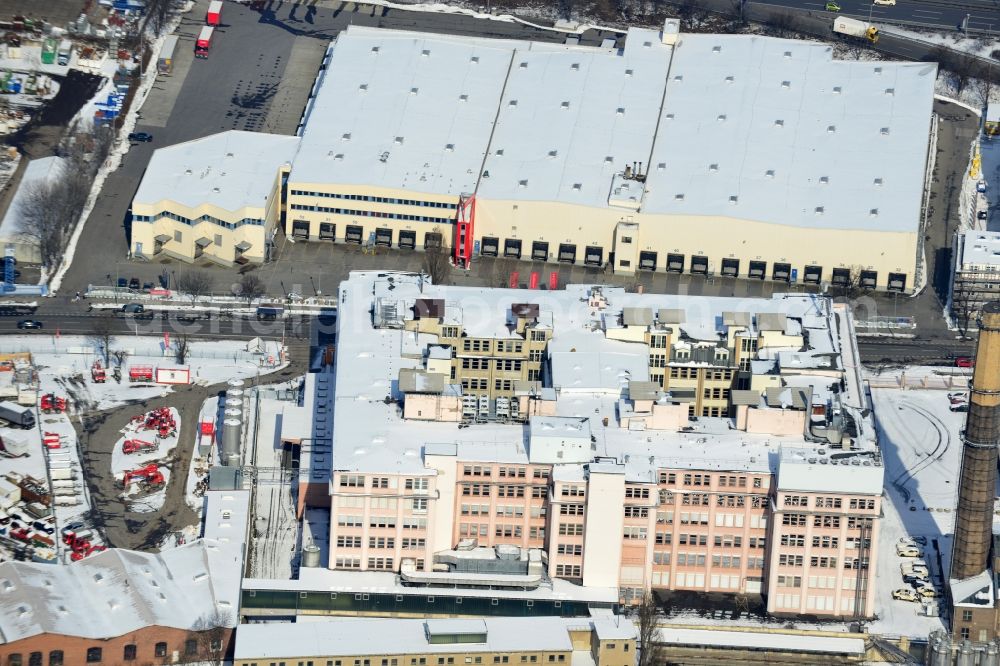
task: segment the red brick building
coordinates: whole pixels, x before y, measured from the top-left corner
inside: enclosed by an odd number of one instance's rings
[[[180,663],[220,659],[229,653],[237,614],[242,564],[242,544],[204,539],[157,554],[111,549],[68,565],[9,562],[0,563],[0,666],[84,666],[91,663],[115,666]]]

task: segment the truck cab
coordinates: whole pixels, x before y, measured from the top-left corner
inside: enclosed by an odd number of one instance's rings
[[[195,44],[195,57],[200,58],[208,58],[209,51],[215,27],[209,26],[202,27]]]

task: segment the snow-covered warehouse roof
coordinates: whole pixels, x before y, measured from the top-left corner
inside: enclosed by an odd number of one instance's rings
[[[230,627],[235,625],[242,566],[241,544],[202,539],[158,554],[144,553],[121,549],[110,549],[68,565],[9,562],[0,563],[0,645],[42,634],[56,634],[96,639],[116,637],[151,625],[193,630],[201,619],[228,615]]]

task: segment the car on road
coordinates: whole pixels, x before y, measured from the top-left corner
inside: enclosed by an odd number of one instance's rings
[[[969,404],[966,402],[952,402],[949,406],[949,410],[952,412],[960,413],[969,412]]]
[[[894,6],[896,5],[896,0],[873,0],[873,4],[877,5]]]
[[[841,6],[837,2],[829,1],[825,4],[826,11],[837,12],[841,11]]]
[[[19,329],[25,330],[36,329],[42,329],[44,324],[40,321],[32,319],[26,319],[18,322],[17,327]]]
[[[959,357],[955,359],[955,366],[961,368],[973,368],[975,364],[974,358],[970,357]]]
[[[978,211],[977,214],[977,219],[980,220],[986,220],[988,216],[988,215],[987,211]]]
[[[128,140],[131,142],[150,142],[153,140],[153,136],[151,134],[144,132],[133,132],[128,135]]]
[[[139,314],[143,313],[145,309],[143,304],[137,303],[127,303],[120,308],[123,313]]]
[[[918,595],[914,590],[906,588],[900,588],[892,591],[892,598],[896,600],[900,600],[914,602],[918,601]]]

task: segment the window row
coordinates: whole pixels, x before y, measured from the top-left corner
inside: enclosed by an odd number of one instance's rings
[[[134,215],[132,219],[135,222],[142,222],[151,223],[164,218],[170,219],[188,225],[196,225],[204,222],[211,223],[224,228],[233,229],[246,225],[257,226],[264,226],[264,220],[256,218],[246,218],[233,222],[222,220],[209,215],[203,215],[197,218],[192,219],[167,211],[162,211],[154,215],[150,216],[144,215]]]
[[[289,191],[291,196],[308,196],[322,198],[331,198],[343,200],[363,201],[367,202],[397,205],[416,206],[436,208],[453,210],[457,209],[457,204],[452,203],[438,202],[388,197],[372,196],[357,194],[347,194],[301,190],[294,189]]]

